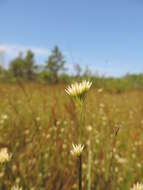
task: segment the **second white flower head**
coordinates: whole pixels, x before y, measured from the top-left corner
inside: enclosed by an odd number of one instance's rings
[[[72,144],[73,148],[71,151],[71,154],[74,156],[80,156],[81,155],[84,148],[84,145],[79,144],[75,145],[77,144]]]
[[[135,184],[134,185],[130,190],[143,190],[143,184],[139,183]]]
[[[17,185],[15,186],[14,186],[10,189],[13,190],[22,190],[22,187],[20,187]]]

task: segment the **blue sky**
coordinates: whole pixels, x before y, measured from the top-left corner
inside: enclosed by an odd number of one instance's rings
[[[0,51],[5,50],[5,62],[6,62],[16,56],[19,51],[25,51],[30,48],[36,53],[36,62],[41,63],[46,60],[52,48],[56,45],[58,45],[65,55],[69,67],[71,70],[74,63],[80,63],[84,68],[87,64],[91,68],[93,73],[98,72],[100,74],[119,76],[123,75],[128,72],[133,73],[138,73],[143,72],[143,0],[0,0]]]

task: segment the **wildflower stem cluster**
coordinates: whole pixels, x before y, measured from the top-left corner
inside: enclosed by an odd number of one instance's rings
[[[83,141],[82,137],[83,135],[82,130],[83,132],[83,110],[84,102],[86,95],[87,92],[90,88],[92,84],[91,82],[87,81],[82,81],[81,83],[77,83],[73,84],[70,86],[64,91],[68,92],[66,93],[73,97],[77,106],[77,108],[79,116],[79,144],[75,145],[73,143],[73,149],[71,150],[71,154],[75,156],[77,156],[78,160],[78,164],[79,182],[79,190],[82,190],[82,152],[84,148],[84,145],[82,145]]]

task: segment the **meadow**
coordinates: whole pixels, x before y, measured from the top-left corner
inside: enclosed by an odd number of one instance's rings
[[[78,134],[78,116],[76,107],[74,101],[65,92],[65,85],[51,85],[31,83],[21,83],[17,84],[0,84],[0,148],[7,147],[12,156],[11,160],[4,166],[0,165],[0,189],[9,189],[16,183],[25,190],[74,190],[78,188],[77,184],[78,182],[77,163],[70,153],[72,146],[72,142],[76,143]],[[90,175],[91,185],[91,190],[129,190],[137,181],[142,182],[143,180],[143,101],[143,90],[131,90],[120,93],[110,92],[103,89],[98,89],[93,85],[87,95],[84,108],[84,113],[83,140],[85,147],[83,154],[83,190],[87,190],[89,175],[89,166],[91,169]]]

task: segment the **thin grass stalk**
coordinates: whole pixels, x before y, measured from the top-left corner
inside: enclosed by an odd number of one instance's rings
[[[109,166],[109,185],[110,189],[113,189],[113,185],[114,179],[113,180],[114,176],[113,171],[114,157],[114,150],[113,152],[116,143],[116,139],[120,129],[120,124],[115,130],[114,134],[114,138],[112,144],[111,158]]]
[[[91,190],[91,160],[92,162],[91,158],[92,154],[91,156],[92,152],[91,154],[91,143],[89,139],[89,145],[88,158],[88,165],[87,178],[88,181],[87,190]]]
[[[78,163],[79,167],[79,190],[82,190],[82,156],[81,154],[78,158],[79,160],[79,165]]]

